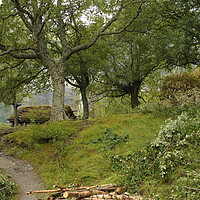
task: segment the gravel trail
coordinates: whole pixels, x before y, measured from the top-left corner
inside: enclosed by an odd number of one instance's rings
[[[4,155],[1,152],[0,159],[0,169],[6,173],[11,176],[12,180],[16,182],[20,189],[18,197],[18,200],[37,200],[37,198],[42,198],[42,196],[30,195],[26,195],[26,192],[37,190],[41,190],[44,189],[43,183],[41,181],[37,175],[36,171],[34,167],[28,163],[24,161],[16,159],[16,158]]]

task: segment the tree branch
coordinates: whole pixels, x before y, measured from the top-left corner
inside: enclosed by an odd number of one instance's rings
[[[75,87],[80,88],[79,85],[72,83],[69,79],[65,78],[65,81],[71,85]]]
[[[21,65],[25,60],[26,59],[21,60],[20,62],[13,66],[9,63],[7,61],[6,64],[12,69],[13,69]]]
[[[62,16],[60,12],[58,12],[57,16],[58,22],[57,20],[58,24],[58,36],[62,45],[62,46],[64,50],[64,51],[68,51],[70,49],[67,49],[71,46],[68,44],[68,42],[66,38],[65,27],[66,29],[66,23],[63,21]],[[59,6],[61,6],[61,1],[59,0],[57,2],[58,7]]]
[[[31,32],[33,31],[33,27],[31,23],[30,23],[25,15],[26,14],[28,16],[32,23],[33,23],[34,19],[32,15],[28,11],[21,7],[21,6],[18,0],[11,0],[13,3],[18,12],[18,13],[26,26]]]
[[[20,13],[14,13],[16,14],[11,14],[6,17],[3,18],[3,21],[11,17],[14,17]]]
[[[185,186],[183,187],[190,190],[200,191],[200,189],[198,188],[193,188]]]
[[[117,31],[111,32],[104,32],[116,21],[117,21],[121,12],[124,7],[124,0],[122,0],[121,6],[120,7],[118,11],[115,16],[112,17],[103,27],[91,41],[85,44],[77,46],[71,49],[71,51],[67,52],[66,52],[64,56],[66,60],[73,54],[77,52],[88,48],[95,44],[96,41],[102,36],[108,35],[119,34],[125,31],[133,22],[139,15],[142,11],[142,6],[144,2],[144,1],[141,2],[136,14],[123,28]]]
[[[22,81],[19,81],[18,84],[16,84],[14,88],[17,88],[19,85],[24,84],[28,84],[37,77],[40,73],[46,69],[47,68],[43,68],[34,75]]]
[[[0,56],[9,55],[10,55],[15,58],[20,59],[36,59],[37,57],[38,56],[34,53],[29,53],[27,52],[23,53],[19,53],[20,50],[21,51],[34,50],[34,49],[30,47],[19,49],[11,49],[10,47],[10,49],[5,46],[1,44],[0,45],[0,49],[4,51],[3,53],[0,53]],[[16,52],[17,50],[18,52]]]

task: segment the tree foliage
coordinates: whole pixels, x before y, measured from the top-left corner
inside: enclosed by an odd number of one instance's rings
[[[53,94],[52,107],[52,121],[59,121],[64,119],[64,115],[63,111],[64,105],[64,87],[65,69],[67,66],[68,60],[73,54],[91,47],[100,37],[112,34],[117,34],[122,32],[138,17],[141,12],[141,8],[144,1],[142,0],[137,2],[128,0],[101,2],[85,0],[87,1],[68,1],[62,0],[54,1],[46,0],[42,1],[38,0],[21,1],[17,0],[8,1],[4,0],[0,8],[1,10],[1,32],[0,47],[1,51],[0,55],[4,56],[8,54],[18,59],[34,59],[39,61],[41,65],[47,68],[51,78],[54,95]],[[126,9],[135,6],[137,9],[130,15],[126,16]],[[121,22],[116,27],[116,20]],[[129,20],[124,20],[126,18]]]
[[[194,26],[193,30],[195,34],[199,24],[195,19],[198,17],[198,8],[197,4],[189,4],[189,8],[187,8],[187,3],[184,2],[174,3],[166,1],[161,1],[157,2],[150,2],[146,3],[139,18],[135,21],[126,29],[126,33],[123,33],[119,36],[112,37],[107,40],[108,45],[107,50],[109,56],[107,56],[105,63],[102,68],[102,72],[98,75],[101,86],[96,86],[94,90],[99,91],[99,94],[109,97],[119,97],[127,95],[130,95],[130,100],[132,108],[135,108],[140,103],[138,98],[145,99],[140,96],[145,93],[140,90],[147,90],[149,86],[145,85],[144,83],[148,78],[155,79],[155,71],[161,68],[159,77],[160,76],[164,75],[165,71],[170,70],[177,66],[184,67],[190,66],[192,64],[197,66],[199,57],[198,50],[199,49],[198,42],[198,38],[188,34],[188,28],[186,31],[183,24],[187,24],[191,16],[194,18]],[[192,11],[197,11],[197,13]]]

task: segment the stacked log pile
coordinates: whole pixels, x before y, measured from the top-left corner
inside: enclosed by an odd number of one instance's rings
[[[113,200],[111,199],[120,200],[142,200],[142,196],[132,196],[128,193],[127,192],[123,193],[121,188],[114,186],[116,185],[110,184],[106,184],[108,185],[103,185],[97,186],[99,185],[87,187],[70,186],[72,187],[63,187],[55,185],[54,187],[58,189],[52,190],[44,190],[27,192],[27,195],[34,194],[45,193],[48,195],[47,199],[37,199],[40,200],[62,200],[66,199],[77,200]]]

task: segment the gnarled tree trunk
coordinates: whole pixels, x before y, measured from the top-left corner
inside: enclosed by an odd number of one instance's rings
[[[19,105],[17,103],[16,92],[14,95],[13,93],[12,102],[13,100],[12,104],[14,113],[14,116],[13,127],[17,127],[18,126],[18,122],[19,118],[18,120],[18,114],[17,109]]]
[[[51,73],[51,77],[53,89],[52,107],[51,113],[51,117],[50,121],[53,122],[61,121],[65,119],[66,117],[64,110],[64,95],[65,85],[64,74],[64,70],[62,66],[63,65],[57,65],[59,66],[54,66],[51,70],[50,75]]]
[[[133,109],[139,105],[140,103],[138,99],[139,90],[140,88],[141,82],[134,82],[132,86],[130,94],[131,98],[131,105],[132,109]]]
[[[83,115],[82,119],[88,119],[89,117],[89,104],[87,96],[86,87],[80,87],[81,96],[83,105]]]

